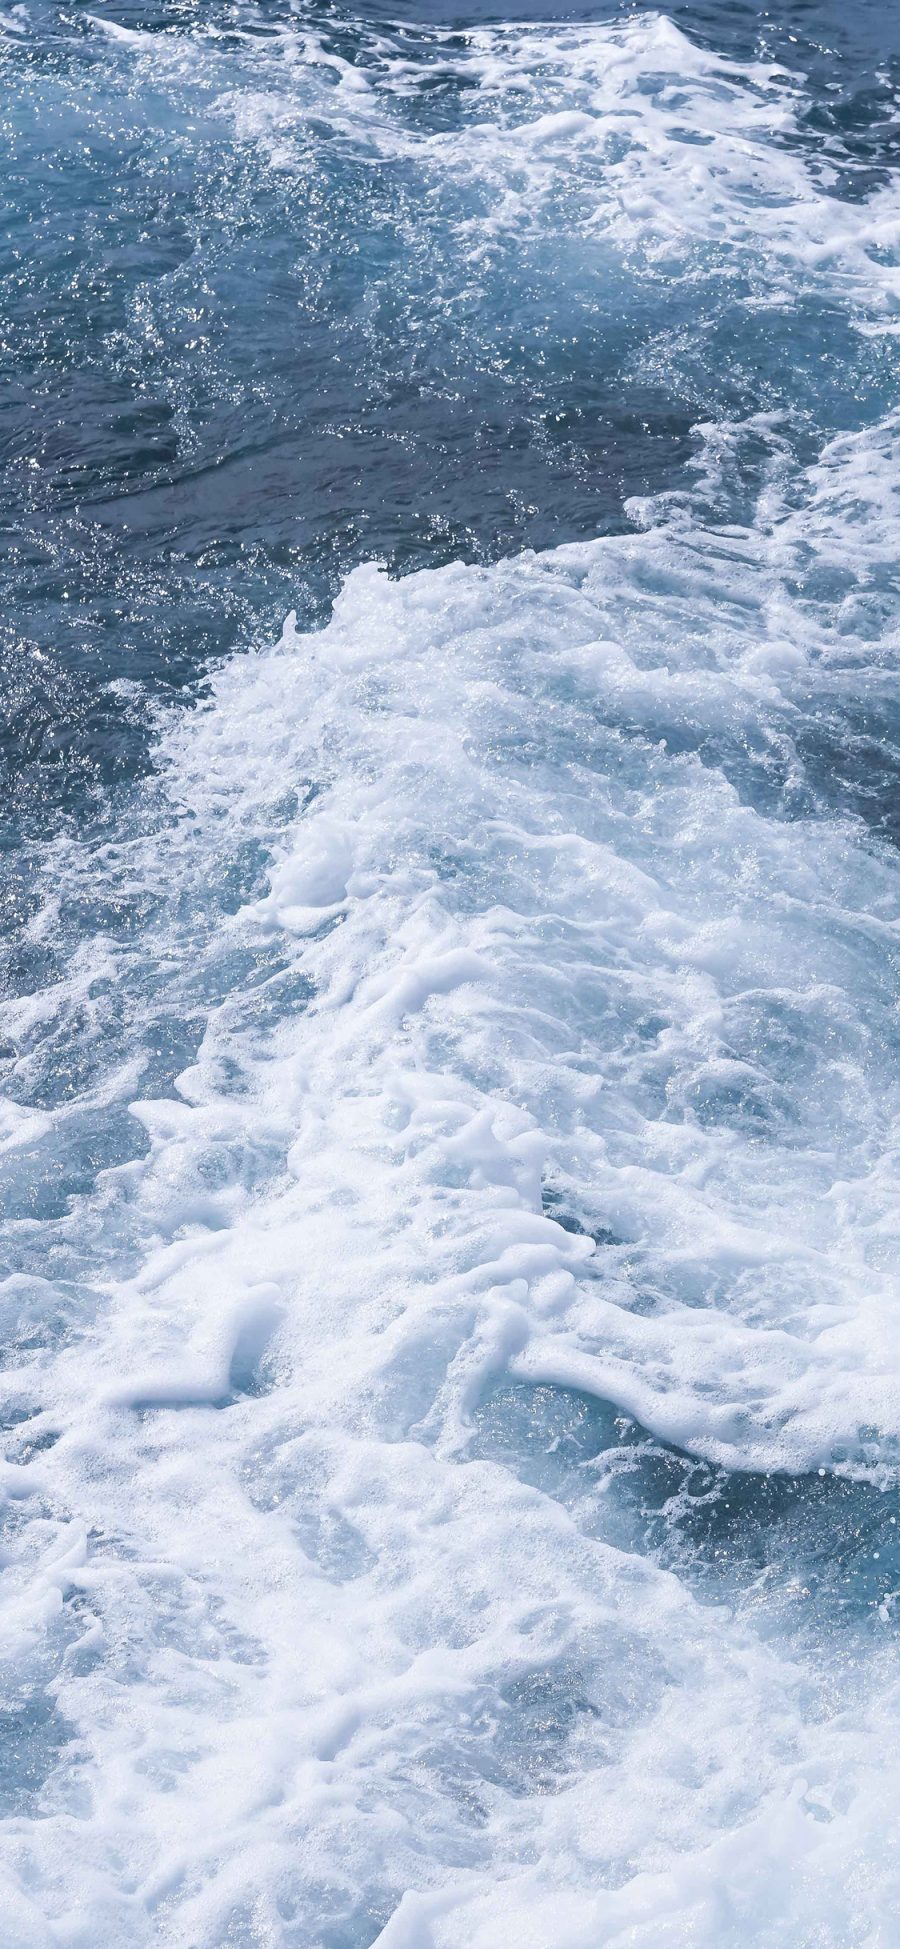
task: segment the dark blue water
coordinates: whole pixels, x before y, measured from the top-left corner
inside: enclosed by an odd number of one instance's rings
[[[623,528],[625,501],[684,481],[699,420],[790,410],[797,439],[859,424],[894,382],[890,347],[865,348],[838,321],[785,304],[752,323],[721,306],[651,381],[634,370],[661,323],[659,282],[601,289],[561,234],[502,238],[474,283],[464,240],[449,229],[467,201],[460,184],[441,185],[421,201],[421,166],[398,158],[349,160],[339,139],[321,140],[305,187],[233,135],[215,106],[225,88],[290,90],[277,33],[298,17],[277,5],[57,8],[37,4],[16,13],[2,44],[0,131],[6,200],[2,276],[2,536],[3,806],[12,844],[21,824],[39,834],[61,814],[83,818],[100,790],[147,765],[147,700],[194,682],[211,657],[264,640],[288,605],[321,619],[349,567],[374,557],[398,572],[455,559],[484,559]],[[671,16],[699,42],[741,59],[775,60],[803,79],[804,103],[790,138],[831,172],[833,190],[851,200],[869,194],[895,162],[900,44],[892,11],[871,0],[851,11],[813,3],[786,8],[680,6]],[[386,29],[379,9],[305,8],[301,23],[362,72],[377,61],[380,31],[420,69],[416,87],[397,104],[398,122],[419,133],[466,126],[465,78],[441,73],[432,25],[458,26],[504,17],[497,9],[428,8],[407,0]],[[99,31],[98,18],[197,43],[208,64],[132,84],[133,53]],[[673,287],[667,325],[694,330],[693,296]],[[551,11],[559,18],[617,18],[609,4]]]

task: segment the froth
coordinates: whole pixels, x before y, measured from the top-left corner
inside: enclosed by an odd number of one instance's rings
[[[61,1737],[81,1740],[21,1843],[48,1913],[61,1917],[74,1876],[92,1919],[142,1940],[311,1939],[494,1942],[510,1927],[543,1944],[562,1901],[569,1941],[729,1941],[802,1925],[826,1846],[837,1899],[885,1757],[869,1714],[880,1666],[873,1652],[850,1727],[831,1717],[828,1667],[813,1716],[797,1711],[798,1672],[739,1615],[701,1609],[671,1575],[601,1542],[546,1496],[468,1451],[475,1407],[502,1375],[600,1394],[671,1442],[733,1467],[883,1466],[895,1456],[900,1412],[893,1320],[896,1084],[889,1053],[897,889],[893,852],[825,804],[789,817],[738,754],[788,746],[821,673],[783,567],[796,538],[792,511],[778,550],[751,531],[708,540],[673,526],[481,570],[457,567],[392,583],[373,567],[350,577],[328,628],[220,670],[208,701],[169,728],[159,754],[170,811],[164,840],[133,838],[128,867],[200,888],[208,853],[257,847],[268,869],[196,952],[256,971],[277,942],[280,982],[303,979],[298,1007],[259,1011],[270,976],[235,979],[171,1095],[133,1102],[150,1147],[98,1192],[123,1256],[105,1281],[102,1334],[72,1333],[31,1372],[54,1443],[15,1470],[16,1493],[68,1512],[55,1531],[31,1527],[22,1571],[33,1632],[77,1608],[54,1683]],[[807,495],[847,462],[853,446],[822,460]],[[126,1835],[138,1893],[127,1893],[115,1864]],[[865,1898],[871,1916],[888,1901],[888,1867]],[[785,1835],[809,1880],[786,1877]],[[760,661],[774,603],[779,639]]]
[[[478,568],[459,564],[394,581],[373,564],[348,577],[327,627],[221,665],[195,709],[160,719],[157,778],[96,848],[57,840],[26,944],[33,957],[77,909],[81,944],[57,979],[9,1007],[19,1097],[0,1104],[0,1166],[20,1268],[0,1289],[6,1340],[19,1359],[7,1393],[5,1664],[12,1689],[13,1817],[4,1824],[8,1940],[24,1949],[117,1949],[119,1943],[403,1949],[583,1945],[873,1944],[894,1926],[898,1877],[882,1810],[897,1773],[893,1573],[886,1562],[810,1651],[768,1602],[768,1568],[710,1591],[605,1514],[637,1441],[727,1470],[817,1472],[895,1498],[899,1430],[896,970],[900,889],[890,821],[895,740],[894,417],[836,431],[814,435],[802,412],[766,410],[699,428],[691,488],[634,505],[629,533]],[[794,143],[790,91],[771,71],[731,69],[658,22],[628,28],[480,34],[432,53],[476,78],[468,124],[424,137],[406,119],[415,86],[395,37],[326,82],[343,137],[479,184],[460,217],[486,246],[505,224],[543,223],[565,178],[572,222],[678,269],[754,260],[746,305],[787,258],[850,331],[892,303],[891,237],[867,258],[874,203],[853,223]],[[560,1489],[558,1402],[603,1403],[608,1450],[575,1460],[581,1492]],[[274,142],[287,170],[307,101],[242,108],[246,140]],[[517,1387],[540,1466],[523,1469],[515,1430],[484,1440],[485,1402]],[[277,48],[321,107],[329,51],[296,37]],[[877,726],[883,771],[852,765]]]

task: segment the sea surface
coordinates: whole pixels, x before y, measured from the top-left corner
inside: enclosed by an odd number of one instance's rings
[[[22,0],[0,14],[0,1232],[0,1944],[15,1949],[898,1949],[900,1892],[900,11],[885,0],[687,0],[670,8],[554,0],[95,0]]]

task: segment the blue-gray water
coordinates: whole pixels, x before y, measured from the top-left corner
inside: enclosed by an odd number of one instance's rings
[[[875,1949],[896,1931],[900,1174],[897,376],[900,359],[899,23],[886,4],[516,7],[24,3],[0,13],[0,157],[3,179],[0,470],[0,1352],[5,1430],[0,1788],[4,1948],[383,1949]]]
[[[468,126],[474,91],[464,69],[443,68],[433,23],[457,26],[460,56],[472,23],[507,18],[500,9],[433,8],[414,0],[386,18],[376,10],[117,6],[108,20],[199,49],[192,71],[135,79],[129,46],[103,36],[104,9],[13,8],[3,46],[2,153],[8,210],[3,269],[3,745],[5,818],[31,831],[147,762],[143,695],[195,682],[209,657],[265,639],[288,605],[320,620],[350,566],[375,558],[401,571],[459,559],[479,560],[623,528],[626,498],[678,485],[695,456],[697,422],[789,411],[811,452],[824,434],[865,425],[893,394],[896,361],[890,347],[863,344],[830,298],[800,306],[793,291],[754,317],[730,263],[697,302],[692,284],[675,291],[620,270],[600,282],[548,216],[537,235],[503,235],[474,283],[459,219],[485,206],[480,185],[436,181],[423,205],[416,161],[347,154],[332,130],[308,127],[298,148],[299,179],[235,137],[219,106],[226,90],[284,89],[280,36],[297,24],[366,75],[387,46],[413,65],[417,78],[395,110],[399,125],[420,136]],[[775,59],[805,81],[795,125],[783,138],[854,202],[892,178],[900,40],[892,10],[871,0],[862,7],[681,7],[670,16],[700,43],[740,60]],[[607,6],[559,10],[562,20],[653,17]],[[639,371],[661,328],[689,339]],[[586,196],[578,179],[558,184],[560,212]],[[108,688],[122,678],[142,690],[127,702]],[[756,486],[752,452],[736,492]]]

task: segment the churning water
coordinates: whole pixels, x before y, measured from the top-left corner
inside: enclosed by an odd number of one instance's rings
[[[0,1787],[3,1949],[896,1949],[900,1934],[900,645],[897,571],[900,329],[900,32],[888,4],[594,8],[582,19],[308,4],[24,0],[0,17],[0,144],[7,209],[3,263],[0,1157],[3,1485]]]

